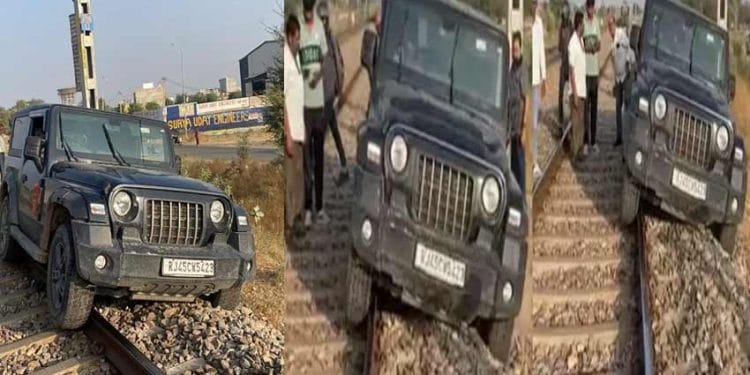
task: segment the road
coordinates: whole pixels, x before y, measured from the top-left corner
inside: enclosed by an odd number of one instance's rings
[[[221,146],[207,145],[196,146],[191,144],[184,144],[182,145],[176,145],[176,151],[178,155],[184,158],[212,159],[229,160],[236,159],[239,147],[235,145],[223,145]],[[281,154],[276,147],[262,146],[251,147],[249,149],[251,159],[266,162],[271,161]]]

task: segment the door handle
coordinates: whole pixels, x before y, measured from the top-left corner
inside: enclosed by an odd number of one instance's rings
[[[23,183],[27,182],[28,178],[28,176],[26,175],[22,175],[21,179]]]

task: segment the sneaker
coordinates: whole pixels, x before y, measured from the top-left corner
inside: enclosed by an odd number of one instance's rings
[[[326,212],[324,210],[320,210],[322,211],[319,211],[316,217],[316,223],[322,224],[323,225],[328,225],[326,224],[330,223],[330,219]]]
[[[534,179],[537,179],[541,177],[542,176],[542,172],[538,165],[536,163],[533,168],[533,173]]]
[[[306,210],[305,212],[304,219],[304,225],[307,229],[308,228],[312,226],[312,213],[310,210]]]
[[[599,154],[600,152],[598,145],[595,144],[593,147],[593,153],[595,154]]]
[[[340,186],[346,182],[349,178],[349,174],[348,169],[344,168],[342,168],[340,172],[338,177],[337,184]]]
[[[584,145],[583,150],[583,154],[584,156],[588,156],[590,152],[589,145],[585,144],[587,145]]]

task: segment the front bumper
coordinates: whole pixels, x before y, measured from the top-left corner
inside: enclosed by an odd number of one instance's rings
[[[649,121],[628,112],[627,116],[624,153],[624,159],[630,174],[645,196],[666,211],[682,220],[703,224],[727,223],[734,224],[741,222],[745,196],[745,180],[744,163],[730,165],[731,179],[725,175],[727,161],[719,160],[711,171],[700,168],[676,158],[667,148],[665,142],[653,139]],[[702,200],[694,197],[675,187],[671,182],[675,168],[705,183],[706,187],[706,199]],[[731,206],[733,199],[737,199],[737,211],[732,211]],[[636,155],[639,151],[642,155],[641,164],[636,164]]]
[[[232,232],[228,235],[216,236],[214,241],[208,246],[196,248],[171,246],[159,246],[140,243],[124,243],[112,239],[110,225],[77,220],[72,222],[78,272],[80,277],[100,289],[114,289],[115,294],[123,294],[158,297],[206,295],[224,289],[239,285],[252,278],[255,268],[253,242],[250,232]],[[214,261],[214,276],[197,278],[162,276],[161,271],[162,261],[164,257]],[[102,271],[94,267],[94,260],[99,255],[104,255],[108,263]]]
[[[494,235],[482,229],[473,243],[465,243],[443,234],[437,233],[416,224],[411,219],[404,204],[398,197],[392,196],[390,203],[384,203],[382,177],[364,170],[358,165],[355,169],[355,204],[353,208],[351,228],[355,254],[376,273],[375,280],[379,282],[404,302],[445,320],[454,322],[471,321],[478,317],[485,319],[506,319],[516,316],[520,308],[526,260],[526,243],[523,235],[516,236],[506,235],[501,249],[493,249]],[[414,266],[417,242],[465,264],[466,268],[463,288],[452,285],[431,276]],[[369,242],[364,240],[361,230],[364,220],[370,220],[373,233]],[[512,298],[504,303],[502,296],[503,285],[508,281],[512,287]]]

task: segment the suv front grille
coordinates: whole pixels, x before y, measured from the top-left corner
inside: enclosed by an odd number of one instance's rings
[[[416,219],[421,224],[459,238],[463,240],[469,235],[471,219],[473,188],[473,181],[471,176],[448,165],[427,156],[420,155],[416,188],[414,192],[413,202]]]
[[[706,121],[680,108],[675,108],[673,113],[674,131],[672,142],[672,150],[676,156],[699,167],[706,168],[710,167],[711,125]]]
[[[159,200],[147,200],[144,215],[143,238],[146,243],[157,244],[186,245],[194,246],[199,245],[204,229],[204,223],[203,208],[202,204],[173,201]]]

